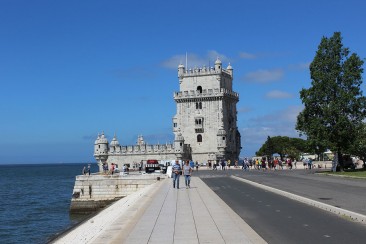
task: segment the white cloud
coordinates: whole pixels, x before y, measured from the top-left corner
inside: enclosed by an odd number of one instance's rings
[[[273,99],[282,99],[291,98],[294,96],[291,94],[283,91],[277,90],[273,90],[269,92],[265,95],[266,98]]]
[[[258,58],[258,55],[250,53],[244,52],[240,52],[239,55],[240,58],[245,59],[254,59]]]
[[[310,66],[310,63],[312,62],[306,62],[306,63],[290,64],[288,67],[289,70],[299,71],[308,70]]]
[[[284,74],[284,73],[283,69],[282,69],[261,70],[263,69],[247,73],[242,79],[243,80],[248,82],[265,83],[266,83],[279,80],[283,78]]]
[[[298,113],[302,111],[303,107],[301,106],[291,106],[285,109],[277,111],[273,113],[258,117],[250,119],[245,127],[240,128],[243,150],[242,155],[251,156],[255,154],[255,151],[259,150],[259,149],[266,140],[268,136],[280,136],[299,137],[299,133],[295,129],[296,122]]]
[[[230,59],[225,55],[218,52],[214,50],[211,50],[207,52],[205,56],[201,56],[194,53],[187,53],[188,68],[207,66],[213,66],[217,58],[218,58],[224,63],[228,63]],[[177,69],[178,65],[181,64],[186,65],[186,54],[180,54],[171,57],[164,61],[160,63],[163,67],[171,69]]]

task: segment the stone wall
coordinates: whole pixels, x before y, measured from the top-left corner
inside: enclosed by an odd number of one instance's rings
[[[70,210],[71,213],[89,213],[97,210],[115,201],[141,189],[156,182],[158,178],[162,179],[166,175],[156,174],[132,175],[123,175],[117,174],[115,175],[80,175],[76,177],[71,203]]]

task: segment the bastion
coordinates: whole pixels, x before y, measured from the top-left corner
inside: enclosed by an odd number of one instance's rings
[[[165,178],[165,175],[152,173],[154,174],[133,174],[129,175],[123,174],[105,175],[101,174],[81,175],[76,176],[70,208],[70,213],[87,214],[97,211],[113,202],[156,182],[157,181]]]

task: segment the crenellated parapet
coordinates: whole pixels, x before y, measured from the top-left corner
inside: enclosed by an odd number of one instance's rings
[[[230,77],[232,76],[232,72],[230,70],[222,69],[216,69],[213,67],[207,68],[209,67],[204,66],[202,67],[194,67],[192,70],[191,68],[186,70],[185,69],[183,73],[180,73],[180,76],[185,77],[196,76],[198,76],[203,75],[201,76],[209,75],[222,74],[226,75]]]
[[[185,102],[187,98],[188,99],[193,99],[202,98],[202,100],[204,100],[210,98],[218,98],[227,97],[235,100],[239,100],[239,94],[230,90],[223,88],[217,88],[215,89],[204,89],[201,91],[197,90],[197,91],[193,90],[187,91],[174,92],[174,99],[178,102]]]
[[[132,145],[122,146],[118,146],[114,147],[110,145],[108,154],[111,155],[115,155],[140,154],[161,153],[173,153],[174,151],[174,144],[156,144],[152,145],[146,144],[142,144],[144,145]]]

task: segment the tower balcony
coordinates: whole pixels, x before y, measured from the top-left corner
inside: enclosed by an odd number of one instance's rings
[[[222,97],[226,96],[236,100],[239,100],[239,94],[230,90],[223,88],[216,88],[214,89],[205,89],[201,92],[198,90],[183,91],[177,92],[174,93],[174,99],[177,101],[181,99],[203,98],[218,97]]]

